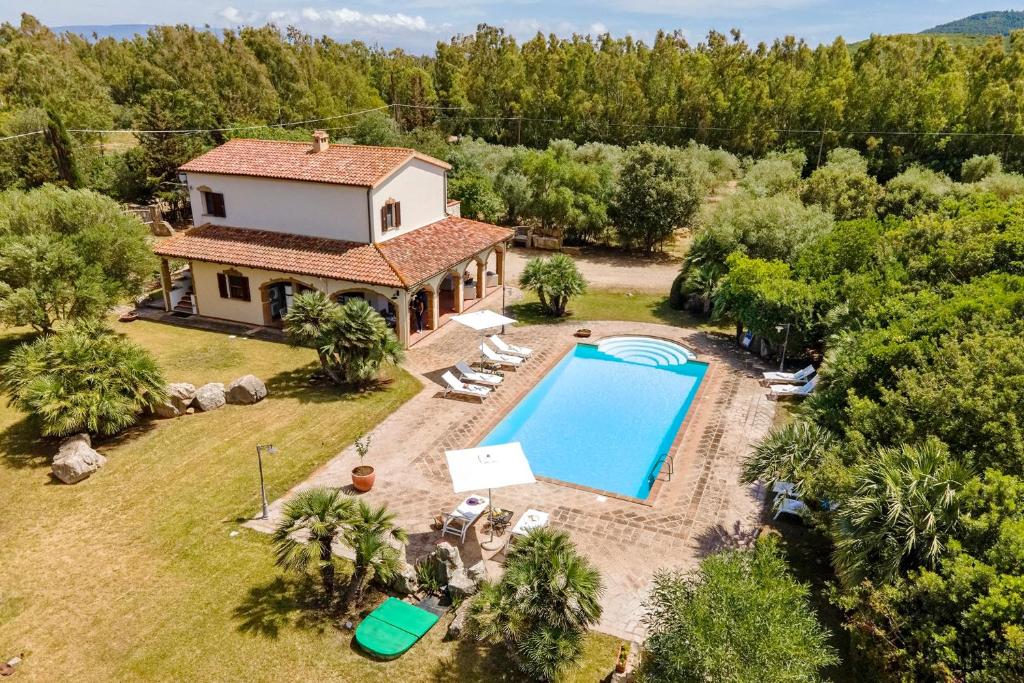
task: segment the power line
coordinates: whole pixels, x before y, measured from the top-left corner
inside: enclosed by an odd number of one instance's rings
[[[42,134],[44,133],[43,129],[34,131],[2,137],[0,137],[0,141],[4,141],[19,138]]]

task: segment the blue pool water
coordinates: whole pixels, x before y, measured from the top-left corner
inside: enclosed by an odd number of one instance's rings
[[[556,365],[484,439],[480,446],[520,441],[535,474],[637,498],[646,498],[653,482],[651,474],[659,468],[685,418],[708,366],[693,360],[693,355],[681,346],[666,341],[640,337],[621,337],[604,340],[597,346],[579,345]]]

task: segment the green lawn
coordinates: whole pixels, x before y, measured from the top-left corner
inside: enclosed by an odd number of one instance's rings
[[[731,331],[731,327],[718,325],[684,311],[674,309],[669,306],[667,295],[660,294],[607,289],[593,289],[570,301],[566,317],[558,319],[548,316],[540,306],[534,293],[527,293],[523,300],[507,307],[508,314],[522,324],[548,324],[566,321],[617,320],[621,321],[654,323],[702,329]]]
[[[229,406],[210,413],[145,424],[117,441],[99,446],[110,461],[97,475],[75,486],[56,485],[48,476],[53,444],[36,441],[25,418],[6,405],[0,407],[0,481],[4,511],[0,518],[0,659],[26,652],[18,680],[200,680],[493,681],[518,680],[500,652],[477,649],[472,643],[442,643],[443,622],[407,655],[392,663],[373,662],[352,649],[350,634],[302,607],[307,595],[302,582],[275,569],[267,537],[241,528],[239,523],[258,509],[258,482],[254,450],[256,442],[273,442],[280,452],[264,460],[270,498],[279,496],[418,391],[419,383],[404,371],[393,371],[388,389],[354,396],[308,386],[307,378],[316,356],[309,350],[138,321],[117,328],[155,353],[170,381],[229,381],[249,371],[267,380],[270,398],[254,406]],[[586,662],[572,680],[600,680],[612,667],[618,641],[595,634],[588,639]],[[9,332],[0,337],[0,355],[25,336]]]

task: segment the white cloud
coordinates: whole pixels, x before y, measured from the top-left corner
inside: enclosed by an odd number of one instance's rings
[[[596,22],[591,24],[589,28],[590,32],[595,35],[602,35],[608,32],[608,30],[605,24],[601,22]]]
[[[292,10],[275,10],[260,14],[245,15],[233,6],[227,6],[217,14],[229,23],[235,24],[244,23],[255,24],[267,22],[295,24],[308,29],[321,30],[363,30],[375,32],[395,32],[432,33],[449,29],[449,24],[432,25],[423,16],[400,13],[366,13],[348,8],[330,9],[318,9],[311,7],[306,7],[297,12]]]
[[[703,18],[733,16],[742,15],[749,12],[790,10],[819,4],[824,0],[719,0],[711,5],[704,0],[636,0],[630,6],[631,11],[680,17]],[[614,0],[609,5],[617,6]]]

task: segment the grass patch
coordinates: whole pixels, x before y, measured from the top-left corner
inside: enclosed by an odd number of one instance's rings
[[[546,314],[533,293],[527,293],[522,300],[507,307],[507,313],[522,325],[551,324],[567,321],[581,321],[611,320],[632,322],[655,323],[714,331],[730,332],[731,328],[713,323],[704,318],[682,311],[670,308],[667,295],[662,294],[606,289],[593,289],[580,296],[571,300],[565,318],[554,318]]]
[[[385,663],[373,662],[351,648],[351,634],[306,609],[302,582],[275,569],[268,537],[239,527],[259,506],[255,443],[274,443],[280,451],[264,460],[269,497],[276,498],[397,408],[421,388],[416,379],[400,369],[389,373],[390,383],[381,391],[351,394],[307,384],[316,356],[311,350],[140,321],[115,327],[154,353],[171,381],[226,382],[250,372],[266,380],[271,396],[255,406],[227,406],[214,412],[145,424],[99,447],[109,459],[106,467],[78,486],[54,485],[48,473],[52,442],[38,441],[23,414],[0,404],[0,486],[4,500],[0,540],[5,555],[0,567],[0,660],[24,651],[27,655],[17,674],[27,680],[267,680],[287,679],[365,681],[514,680],[502,653],[484,649],[471,658],[472,645],[442,642],[443,623],[401,660]],[[615,639],[594,635],[588,641],[587,672],[609,672],[614,659]],[[10,331],[0,337],[0,353],[25,337]]]

